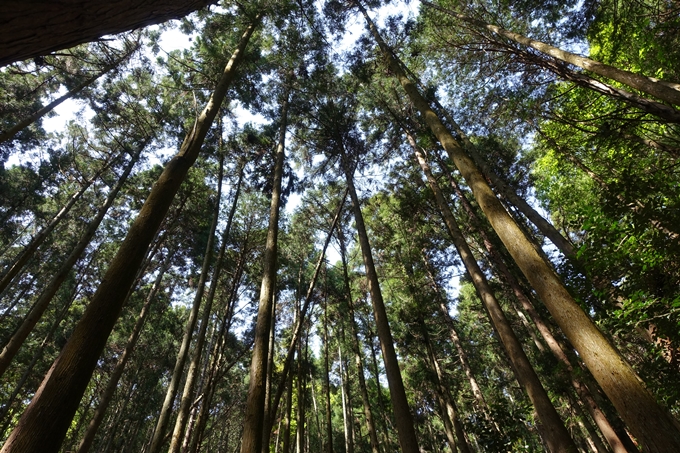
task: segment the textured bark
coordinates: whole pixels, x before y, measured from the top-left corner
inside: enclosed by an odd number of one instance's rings
[[[680,430],[676,427],[670,414],[656,402],[653,396],[648,392],[635,372],[574,300],[558,277],[527,238],[493,193],[477,166],[442,123],[415,85],[407,76],[400,63],[382,39],[364,9],[364,13],[371,31],[389,64],[391,71],[398,79],[412,102],[434,134],[443,146],[471,189],[479,205],[502,241],[559,326],[576,349],[601,387],[647,452],[657,452],[680,451]]]
[[[544,54],[573,65],[619,82],[623,84],[647,93],[671,104],[680,105],[680,84],[668,82],[623,70],[558,48],[491,24],[486,23],[457,13],[438,6],[428,1],[422,1],[426,5],[446,13],[464,21],[497,34],[518,43],[532,48]]]
[[[516,378],[527,394],[533,405],[541,425],[539,429],[541,436],[552,453],[567,452],[575,453],[577,449],[529,361],[491,289],[485,275],[481,270],[458,226],[454,217],[435,179],[423,154],[418,148],[412,136],[408,136],[417,159],[435,196],[436,202],[456,248],[472,281],[507,354]]]
[[[12,62],[47,54],[53,51],[96,40],[104,35],[115,34],[185,16],[194,11],[216,2],[216,0],[105,0],[63,0],[56,2],[41,0],[26,1],[16,0],[4,0],[0,5],[0,67]]]
[[[109,266],[98,288],[64,348],[53,364],[31,402],[2,448],[1,453],[54,453],[58,451],[108,338],[116,322],[127,294],[134,281],[139,267],[183,180],[199,154],[202,144],[233,79],[255,25],[253,22],[247,29],[232,56],[206,106],[197,119],[193,129],[181,145],[179,153],[168,162]]]
[[[412,416],[408,405],[403,382],[384,303],[376,271],[359,201],[353,181],[353,176],[349,169],[349,165],[345,163],[345,174],[352,203],[356,227],[365,268],[373,310],[387,376],[400,446],[403,453],[419,453],[419,449]]]
[[[156,278],[140,312],[131,332],[123,352],[120,356],[110,376],[106,387],[99,399],[99,403],[89,424],[77,448],[77,453],[87,453],[91,447],[97,432],[105,416],[108,406],[114,395],[126,365],[135,348],[140,335],[145,324],[146,319],[152,305],[161,286],[162,279],[171,262],[172,254],[168,254],[158,273]]]
[[[42,292],[28,314],[9,340],[0,353],[0,376],[2,376],[30,333],[41,318],[48,306],[77,261],[85,251],[96,232],[99,226],[131,172],[145,146],[143,143],[139,148],[126,167],[116,184],[109,193],[104,203],[98,210],[95,216],[88,224],[79,240],[67,258]]]
[[[276,151],[276,158],[272,182],[273,187],[271,201],[269,223],[264,254],[264,268],[261,286],[255,335],[255,339],[250,368],[248,393],[244,417],[244,425],[241,446],[241,453],[260,453],[262,447],[263,429],[264,431],[265,392],[268,356],[268,347],[270,335],[274,293],[276,288],[276,280],[278,248],[277,243],[282,180],[285,157],[285,140],[287,124],[290,90],[286,88],[281,110],[281,125],[279,131],[279,140]]]

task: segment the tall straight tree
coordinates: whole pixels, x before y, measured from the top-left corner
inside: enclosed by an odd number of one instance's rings
[[[272,321],[273,299],[276,288],[276,281],[278,246],[279,214],[281,202],[282,181],[285,161],[285,142],[291,91],[290,84],[292,80],[288,79],[285,83],[281,106],[279,136],[276,151],[275,163],[272,174],[272,191],[269,222],[264,255],[264,268],[260,292],[255,338],[250,369],[250,377],[244,422],[244,427],[241,444],[241,453],[260,453],[262,446],[262,441],[264,425],[265,393],[268,357],[268,348]]]
[[[507,249],[567,337],[574,346],[601,387],[617,409],[622,418],[647,452],[657,452],[680,451],[680,431],[669,413],[659,405],[645,387],[633,369],[610,343],[569,293],[560,279],[548,265],[496,197],[474,162],[446,128],[410,79],[392,50],[383,40],[362,4],[354,2],[361,11],[393,74],[399,81],[416,108],[449,155],[471,189],[478,203]]]
[[[258,13],[245,30],[206,106],[197,118],[193,128],[180,147],[179,153],[168,162],[118,250],[91,301],[60,354],[53,364],[28,407],[2,448],[2,453],[44,452],[49,453],[58,451],[108,338],[120,313],[124,301],[149,246],[169,208],[180,185],[199,154],[204,140],[234,78],[248,43],[260,19]]]

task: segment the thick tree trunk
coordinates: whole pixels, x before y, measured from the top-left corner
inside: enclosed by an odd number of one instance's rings
[[[414,83],[408,79],[400,63],[382,39],[364,9],[364,13],[370,29],[388,61],[391,69],[415,106],[449,155],[471,189],[477,201],[507,249],[569,340],[573,344],[595,378],[647,452],[657,452],[680,451],[680,433],[669,413],[660,406],[646,389],[633,369],[614,348],[571,296],[558,277],[527,238],[496,197],[473,161],[445,127],[420,93]]]
[[[138,269],[184,178],[197,157],[207,133],[227,92],[258,20],[248,26],[224,71],[216,88],[196,122],[194,128],[184,141],[178,154],[168,162],[111,263],[99,287],[60,355],[52,366],[30,404],[2,448],[1,453],[56,453],[69,427],[101,353],[121,311],[123,302],[135,278]]]
[[[285,142],[290,96],[290,89],[286,88],[281,110],[281,125],[279,131],[279,142],[277,146],[275,166],[273,170],[272,191],[269,222],[264,258],[264,268],[260,294],[254,345],[250,370],[249,386],[244,417],[244,426],[241,444],[241,453],[261,453],[264,426],[265,392],[268,357],[268,347],[270,334],[273,305],[273,299],[276,288],[276,279],[278,250],[277,243],[282,180],[285,156]]]
[[[400,446],[403,453],[419,453],[419,448],[411,414],[406,396],[403,382],[384,303],[376,271],[359,201],[353,181],[353,176],[349,168],[349,163],[345,162],[344,169],[351,199],[359,241],[365,267],[369,290],[373,307],[373,311],[383,356],[397,428]]]
[[[47,54],[53,51],[96,40],[104,35],[115,34],[185,16],[194,11],[216,2],[215,0],[115,0],[111,1],[65,0],[59,2],[37,1],[5,0],[0,5],[0,67],[13,62]]]
[[[9,340],[0,353],[0,377],[4,374],[11,362],[30,333],[41,318],[48,306],[75,264],[89,245],[99,226],[131,172],[146,144],[142,144],[139,148],[126,167],[116,184],[109,193],[104,203],[98,210],[94,218],[90,221],[81,237],[67,258],[42,292],[26,317]]]
[[[576,452],[577,448],[556,411],[521,346],[491,289],[486,278],[471,252],[435,179],[423,154],[417,146],[412,136],[408,136],[419,164],[423,171],[434,194],[438,206],[456,248],[474,285],[507,354],[516,378],[526,392],[534,407],[542,426],[539,430],[543,439],[551,452]]]
[[[468,17],[438,6],[428,1],[423,1],[424,4],[481,28],[485,28],[498,35],[502,36],[515,42],[532,48],[544,54],[573,65],[619,82],[623,84],[647,93],[671,104],[680,105],[680,84],[660,80],[620,69],[558,48],[488,23]]]
[[[109,378],[109,381],[104,391],[100,396],[98,405],[92,418],[77,448],[77,453],[87,453],[91,447],[98,429],[102,422],[106,413],[109,404],[115,392],[126,365],[136,346],[138,340],[143,328],[151,306],[156,299],[156,295],[161,287],[162,278],[170,265],[173,253],[169,253],[161,267],[136,321],[123,352],[120,356]]]

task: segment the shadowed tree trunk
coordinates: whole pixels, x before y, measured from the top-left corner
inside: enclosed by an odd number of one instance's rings
[[[216,2],[216,0],[114,0],[110,1],[94,0],[64,0],[57,2],[41,1],[4,0],[0,5],[0,67],[13,62],[47,54],[53,51],[96,40],[104,35],[121,33],[126,31],[183,17],[192,12]]]
[[[391,71],[398,79],[412,102],[449,155],[471,189],[479,205],[502,241],[559,326],[576,349],[595,378],[646,451],[662,453],[680,450],[680,431],[667,411],[660,406],[644,386],[635,372],[574,300],[558,277],[527,238],[496,197],[473,161],[442,123],[405,72],[401,64],[383,40],[362,5],[355,2],[366,18],[368,26],[389,64]]]
[[[243,57],[246,46],[258,22],[259,16],[246,29],[206,106],[197,119],[193,128],[182,143],[179,153],[168,162],[110,264],[102,281],[68,341],[46,376],[31,402],[2,448],[1,453],[56,453],[65,436],[102,351],[120,313],[123,303],[146,253],[176,194],[189,169],[196,160],[208,131],[235,75],[235,71]]]

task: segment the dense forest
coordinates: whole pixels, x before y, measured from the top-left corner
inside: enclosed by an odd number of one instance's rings
[[[680,4],[677,0],[501,0],[382,2],[378,0],[66,1],[56,7],[12,0],[0,9],[0,221],[0,436],[3,453],[46,452],[437,453],[505,452],[680,453]],[[57,131],[46,122],[65,101],[79,110]],[[171,28],[191,41],[184,49],[166,51],[162,39]]]

